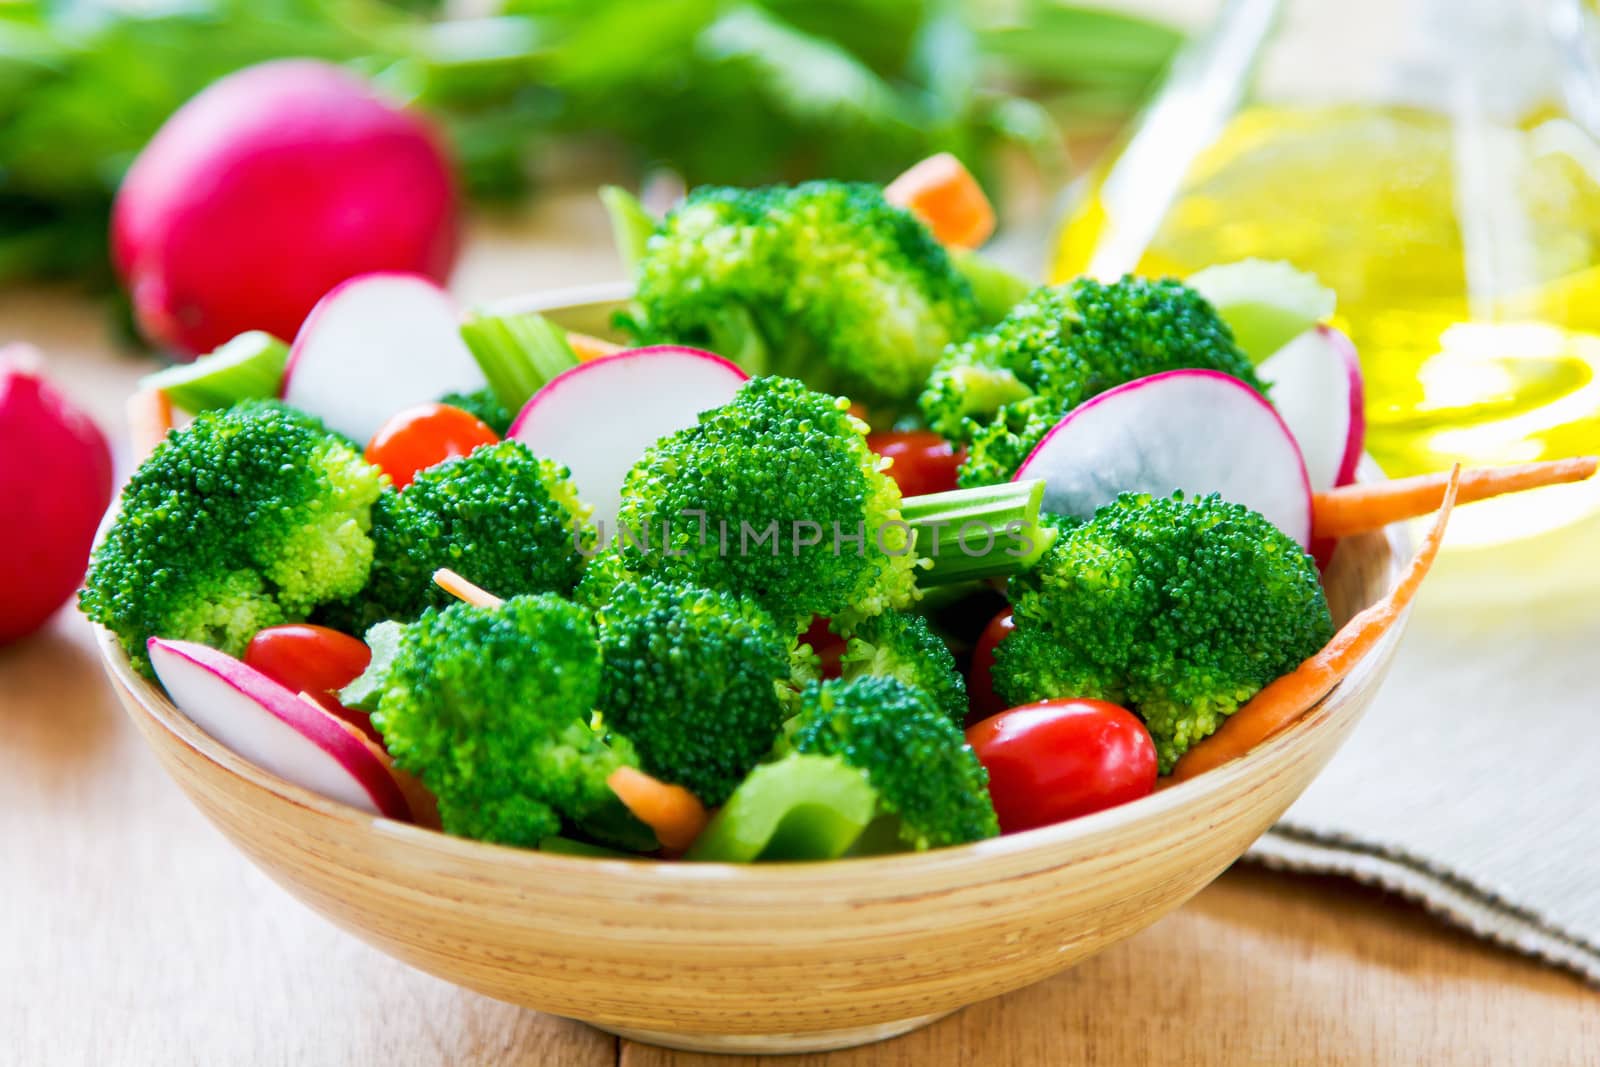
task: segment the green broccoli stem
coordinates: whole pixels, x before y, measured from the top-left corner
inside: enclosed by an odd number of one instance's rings
[[[1045,482],[1035,479],[907,498],[901,505],[902,518],[916,534],[915,551],[932,565],[918,574],[918,586],[926,587],[1008,575],[1026,570],[1041,558],[1055,537],[1055,530],[1038,522]]]
[[[633,194],[617,186],[606,185],[600,189],[599,194],[609,218],[615,247],[628,273],[632,275],[644,255],[646,243],[657,227],[656,221]]]
[[[471,315],[460,328],[461,337],[478,363],[496,397],[512,413],[519,411],[532,395],[560,373],[577,365],[578,359],[568,342],[564,331],[539,314],[525,313],[505,316]]]

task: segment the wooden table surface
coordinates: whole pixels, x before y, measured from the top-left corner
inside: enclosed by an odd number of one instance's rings
[[[103,681],[85,623],[69,609],[40,635],[0,652],[0,1055],[0,1063],[22,1065],[326,1065],[501,1064],[652,1067],[767,1062],[665,1052],[492,1001],[411,970],[333,928],[280,891],[223,840],[162,775]],[[1177,913],[1065,975],[979,1006],[897,1041],[842,1053],[770,1061],[801,1065],[1317,1064],[1575,1064],[1600,1062],[1600,1000],[1577,980],[1459,934],[1405,902],[1343,882],[1237,868]],[[478,224],[456,281],[463,298],[480,299],[616,277],[599,210],[585,194],[552,194],[520,214]],[[121,435],[121,400],[148,363],[109,347],[99,306],[65,291],[0,292],[0,342],[25,338],[46,349],[51,370],[111,431]]]

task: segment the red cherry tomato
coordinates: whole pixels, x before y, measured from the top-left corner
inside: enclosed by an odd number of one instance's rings
[[[388,473],[397,488],[403,488],[411,482],[417,472],[450,458],[467,455],[478,446],[497,443],[500,439],[488,426],[468,412],[450,405],[431,403],[407,409],[391,417],[375,434],[366,448],[365,459]]]
[[[1058,699],[1017,707],[986,719],[967,730],[967,740],[990,774],[990,791],[1002,832],[1011,833],[1055,823],[1112,807],[1150,794],[1156,784],[1158,769],[1154,745],[1144,725],[1128,710],[1100,700]]]
[[[868,445],[874,451],[893,460],[887,472],[898,484],[903,495],[909,497],[957,489],[957,471],[965,457],[964,452],[957,452],[947,440],[932,431],[891,431],[868,434]]]
[[[244,658],[245,663],[297,693],[304,691],[316,695],[334,692],[346,686],[365,670],[371,659],[370,649],[361,640],[330,628],[309,624],[287,624],[267,628],[257,632],[248,644]]]
[[[1015,629],[1012,609],[1008,607],[1000,612],[987,624],[974,648],[968,673],[968,689],[970,708],[967,725],[972,725],[1006,709],[1007,704],[995,689],[992,676],[997,646]]]
[[[800,638],[801,642],[810,645],[819,658],[821,677],[825,679],[838,679],[841,675],[841,659],[847,647],[845,641],[830,630],[830,620],[819,616],[814,619],[810,627]]]

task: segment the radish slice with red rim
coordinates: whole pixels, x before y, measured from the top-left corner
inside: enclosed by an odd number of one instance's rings
[[[1303,458],[1291,432],[1266,398],[1236,378],[1211,370],[1176,370],[1139,379],[1102,393],[1073,410],[1052,429],[1017,470],[1015,480],[1040,478],[1045,481],[1044,511],[1087,519],[1124,491],[1166,496],[1180,489],[1187,495],[1215,494],[1259,512],[1304,548],[1311,542],[1311,491]]]
[[[374,813],[398,819],[410,819],[410,809],[393,777],[379,758],[325,711],[228,654],[193,642],[150,638],[147,649],[158,678],[177,707],[201,729],[245,759],[287,781],[325,797]]]

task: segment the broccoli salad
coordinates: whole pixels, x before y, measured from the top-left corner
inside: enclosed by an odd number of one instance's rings
[[[87,575],[80,606],[202,727],[231,738],[228,717],[270,716],[293,727],[299,748],[263,731],[240,751],[290,781],[310,752],[349,772],[351,803],[484,842],[580,855],[724,861],[819,860],[959,845],[1092,813],[1146,795],[1188,760],[1221,758],[1230,723],[1283,715],[1271,687],[1286,675],[1337,683],[1336,671],[1308,675],[1336,630],[1318,571],[1332,542],[1317,532],[1313,502],[1359,488],[1312,484],[1297,434],[1271,406],[1277,378],[1236,346],[1227,311],[1179,280],[1130,277],[1033,288],[969,250],[939,243],[940,222],[875,186],[820,181],[789,188],[697,190],[659,221],[615,189],[606,195],[636,290],[607,339],[571,332],[539,314],[451,314],[447,300],[410,299],[391,274],[353,280],[328,295],[270,370],[215,356],[156,375],[148,385],[193,417],[162,436],[128,483]],[[380,425],[363,413],[380,401],[393,409]]]

